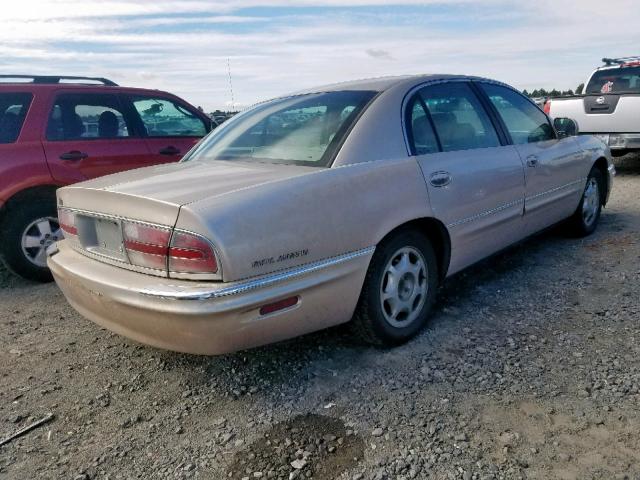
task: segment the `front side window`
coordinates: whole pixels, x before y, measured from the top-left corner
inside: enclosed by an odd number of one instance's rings
[[[136,97],[132,99],[135,108],[140,116],[149,137],[203,137],[207,132],[207,128],[204,121],[199,116],[180,105],[166,99],[143,97]]]
[[[545,114],[524,96],[508,88],[493,84],[481,84],[482,88],[486,93],[501,117],[511,137],[514,144],[526,144],[555,139],[555,134]]]
[[[259,105],[232,118],[216,129],[210,137],[197,148],[183,161],[196,160],[235,160],[306,165],[311,166],[328,166],[355,119],[373,97],[376,92],[364,91],[336,91],[322,93],[302,95],[269,101]]]
[[[54,141],[126,138],[132,135],[131,130],[132,126],[124,111],[117,96],[109,94],[61,94],[56,99],[49,116],[46,133],[47,140]]]
[[[419,95],[414,95],[408,106],[409,115],[407,124],[409,128],[408,133],[412,151],[416,155],[421,155],[438,152],[439,148],[437,140],[428,114],[424,107]]]
[[[621,93],[640,93],[640,66],[634,66],[600,70],[595,72],[592,76],[586,88],[586,94],[592,94]]]
[[[32,95],[28,93],[0,93],[0,144],[14,143],[17,139],[21,129],[28,109],[32,99]]]
[[[476,95],[468,84],[464,82],[450,82],[423,87],[419,92],[431,115],[443,152],[501,146],[495,129]]]

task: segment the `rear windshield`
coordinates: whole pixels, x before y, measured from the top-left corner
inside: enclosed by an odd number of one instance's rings
[[[25,117],[31,101],[32,95],[28,93],[0,93],[0,144],[5,144],[12,143],[16,141],[20,132]]]
[[[359,114],[376,93],[369,91],[338,91],[303,95],[274,100],[260,104],[232,118],[219,127],[183,161],[198,160],[236,160],[324,167],[330,164],[342,141]]]
[[[635,67],[624,67],[613,69],[608,69],[596,71],[591,78],[587,86],[586,93],[591,94],[620,93],[640,93],[640,66]]]

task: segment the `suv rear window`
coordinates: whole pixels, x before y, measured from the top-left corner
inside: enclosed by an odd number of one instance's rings
[[[591,94],[622,93],[640,93],[640,67],[620,67],[622,68],[607,69],[596,71],[592,76],[587,86],[586,93]]]
[[[0,144],[14,143],[17,139],[33,96],[28,93],[0,93]]]

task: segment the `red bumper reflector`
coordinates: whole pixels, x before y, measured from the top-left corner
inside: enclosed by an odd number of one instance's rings
[[[289,308],[297,304],[299,300],[299,296],[294,296],[272,303],[262,306],[259,311],[261,315],[267,315],[284,309]]]

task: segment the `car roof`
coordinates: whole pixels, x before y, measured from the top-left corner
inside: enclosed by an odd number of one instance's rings
[[[154,89],[149,89],[133,87],[115,86],[102,85],[98,84],[66,83],[56,83],[44,84],[29,82],[0,82],[0,92],[15,91],[25,92],[34,91],[38,91],[43,92],[59,90],[76,90],[80,92],[85,91],[95,93],[101,92],[108,93],[142,93],[147,94],[152,93],[165,95],[175,97],[175,95],[165,91]]]
[[[294,95],[334,91],[353,90],[367,90],[381,92],[397,86],[405,86],[410,87],[414,85],[429,81],[445,80],[466,78],[467,79],[479,79],[479,77],[475,77],[464,75],[440,74],[420,74],[416,75],[387,76],[349,81],[325,85],[311,88],[296,92]]]

